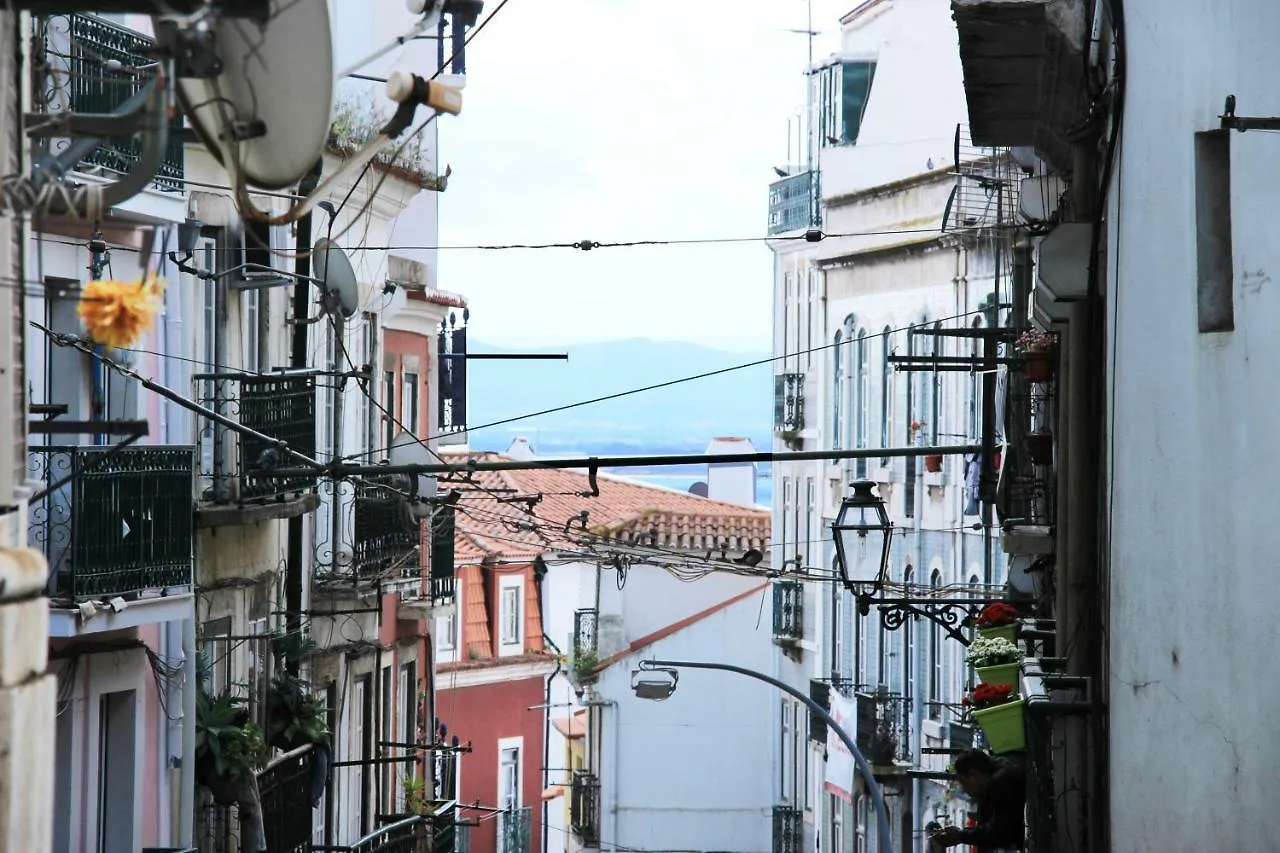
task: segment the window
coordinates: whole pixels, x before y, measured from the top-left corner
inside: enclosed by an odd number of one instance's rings
[[[844,392],[844,377],[843,370],[844,356],[842,344],[843,340],[842,332],[837,331],[834,338],[833,355],[833,401],[832,412],[833,416],[831,441],[833,449],[839,450],[843,448],[843,435],[844,431],[846,402]]]
[[[942,633],[940,626],[931,625],[929,639],[929,662],[928,713],[929,718],[936,720],[941,718],[941,712],[943,673]],[[936,599],[941,585],[941,574],[936,568],[930,576],[931,597]]]
[[[500,587],[500,642],[502,646],[521,646],[521,604],[522,582],[518,576],[513,582],[504,578]]]
[[[814,478],[810,477],[806,481],[806,508],[803,517],[805,530],[804,541],[805,567],[812,565],[810,552],[818,538],[814,530],[814,523],[820,514],[817,498],[816,484]]]
[[[794,765],[792,752],[793,744],[791,733],[791,719],[792,703],[784,697],[780,702],[780,745],[779,767],[780,801],[784,803],[792,803],[793,787],[794,783],[793,776]]]
[[[893,389],[891,364],[888,357],[892,354],[891,343],[891,329],[887,326],[883,329],[881,344],[882,353],[881,400],[881,428],[880,432],[881,446],[886,448],[890,446],[893,408]],[[888,457],[881,457],[881,466],[887,466],[890,461]]]
[[[918,371],[912,371],[906,376],[904,424],[905,428],[905,447],[916,444],[924,438],[914,427],[918,420],[918,396],[916,389],[920,375]],[[917,476],[918,457],[908,456],[905,460],[905,469],[903,515],[908,518],[915,517],[915,501],[917,490],[916,480]],[[908,356],[916,356],[916,336],[909,330],[907,336],[907,348]]]
[[[498,807],[509,812],[518,810],[521,806],[520,773],[520,755],[522,743],[521,738],[499,740]]]
[[[792,701],[792,726],[791,733],[793,766],[792,777],[792,802],[797,805],[801,804],[807,792],[807,784],[805,775],[807,748],[805,742],[806,734],[803,728],[807,722],[807,717],[802,710],[803,706],[798,702]]]
[[[813,365],[813,356],[814,326],[818,313],[816,309],[819,305],[819,289],[822,273],[817,267],[812,267],[810,271],[808,300],[809,310],[809,322],[806,329],[805,347],[806,351],[805,358],[806,367],[811,369]]]
[[[443,651],[450,651],[456,649],[457,643],[457,610],[460,605],[455,600],[455,604],[449,607],[446,615],[437,618],[437,645]],[[455,596],[459,593],[455,592]]]
[[[822,69],[817,78],[819,110],[818,120],[821,143],[825,146],[856,143],[867,106],[877,64],[876,58],[847,59]]]
[[[832,597],[831,659],[830,668],[834,678],[845,672],[844,662],[845,654],[844,591],[838,585],[833,584]]]
[[[404,372],[402,382],[402,392],[401,401],[402,409],[401,420],[405,429],[411,434],[417,437],[419,421],[419,395],[418,374],[410,372]]]
[[[844,853],[843,824],[843,801],[836,795],[828,793],[828,809],[830,817],[830,836],[829,849],[830,853]]]
[[[394,370],[383,370],[383,386],[384,404],[386,411],[391,415],[385,418],[385,446],[389,449],[393,443],[397,430],[394,420],[394,416],[396,409],[396,376]]]
[[[858,329],[855,353],[856,387],[856,426],[855,447],[860,448],[867,448],[870,398],[868,367],[868,346],[865,329]],[[867,460],[863,458],[857,460],[856,469],[858,478],[864,478],[867,473]]]
[[[783,561],[783,569],[785,570],[790,559],[789,554],[792,543],[788,536],[788,523],[792,514],[793,503],[792,482],[790,478],[784,477],[783,482],[782,515],[779,543]]]
[[[403,743],[417,742],[416,719],[416,685],[415,662],[412,661],[399,666],[396,690],[401,710],[396,720],[396,742]],[[393,811],[398,814],[403,813],[405,806],[404,788],[401,773],[395,773]],[[417,776],[417,770],[411,765],[395,765],[403,768],[402,772]],[[400,750],[395,750],[393,754],[410,754]]]
[[[393,686],[393,669],[390,664],[382,668],[381,676],[379,740],[383,743],[392,741],[392,726],[394,717]],[[381,765],[381,777],[380,784],[381,793],[379,809],[394,810],[395,793],[398,781],[397,769],[401,766],[391,762],[386,762]],[[388,754],[398,754],[401,750],[388,750]],[[380,747],[378,752],[382,752],[386,747]]]
[[[942,383],[943,371],[935,370],[930,375],[931,395],[929,427],[930,431],[931,445],[936,446],[940,445],[941,423],[943,416],[942,391]],[[941,334],[934,334],[932,338],[932,354],[935,358],[945,356],[945,342]],[[936,333],[941,330],[941,322],[935,322],[933,328]]]
[[[903,690],[908,702],[916,702],[916,669],[915,665],[916,645],[915,620],[907,619],[902,626],[903,636],[903,644],[902,677]],[[904,573],[904,594],[910,598],[913,594],[911,587],[914,581],[914,569],[908,565]]]
[[[243,320],[242,333],[244,345],[243,365],[246,372],[255,373],[262,372],[262,354],[263,342],[260,323],[260,309],[264,301],[262,297],[263,291],[259,289],[241,290],[241,301],[243,312]]]
[[[1200,333],[1227,332],[1234,330],[1234,304],[1231,187],[1231,131],[1220,129],[1195,133],[1195,206],[1197,249],[1197,299],[1198,329]]]
[[[377,341],[378,319],[376,314],[365,312],[361,326],[360,356],[363,362],[356,365],[357,369],[365,368],[371,373],[377,363]],[[363,446],[359,449],[365,454],[371,453],[376,446],[377,424],[373,402],[369,395],[377,393],[373,383],[370,378],[368,392],[359,394],[360,417],[363,428],[362,433]]]
[[[979,439],[981,435],[981,391],[982,375],[975,370],[970,375],[967,438],[971,440]],[[975,336],[971,341],[970,357],[976,365],[982,350],[980,337]],[[975,331],[983,328],[982,317],[974,318],[972,326]]]

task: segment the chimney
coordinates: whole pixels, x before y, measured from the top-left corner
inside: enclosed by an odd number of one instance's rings
[[[757,465],[752,462],[708,463],[707,498],[745,506],[756,506],[756,487]],[[721,437],[713,439],[706,449],[708,455],[753,453],[757,450],[749,439],[737,437]]]
[[[505,455],[517,461],[525,461],[533,459],[537,456],[529,441],[526,437],[521,436],[514,439],[507,451]]]

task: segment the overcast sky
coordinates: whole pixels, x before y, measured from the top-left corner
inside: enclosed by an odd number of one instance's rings
[[[807,38],[784,30],[806,28],[807,0],[511,0],[470,46],[464,112],[440,125],[441,160],[453,166],[451,184],[441,198],[441,245],[764,236],[768,186],[786,159],[787,117],[803,104]],[[698,342],[729,350],[769,349],[771,254],[762,243],[669,247],[441,252],[440,284],[469,298],[474,337],[499,345],[550,345],[635,337]],[[826,30],[815,56],[828,55],[836,44],[837,18],[856,1],[813,0],[814,29]],[[486,0],[486,15],[498,3]]]

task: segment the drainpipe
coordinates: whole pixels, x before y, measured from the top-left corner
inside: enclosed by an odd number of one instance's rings
[[[547,678],[544,694],[544,718],[542,774],[542,786],[544,791],[549,788],[550,766],[549,734],[553,684],[562,671],[561,660],[562,651],[544,630],[543,641],[554,650],[556,658],[556,668]],[[548,848],[550,800],[542,799],[541,832],[541,852],[546,853]],[[541,608],[541,596],[539,596],[539,603]]]
[[[182,736],[182,754],[180,762],[180,822],[179,845],[185,847],[194,846],[195,772],[195,732],[197,675],[196,636],[194,605],[193,610],[182,622],[182,649],[184,662]]]
[[[312,215],[309,211],[296,223],[296,253],[295,271],[299,277],[293,289],[293,324],[289,366],[295,369],[307,368],[308,344],[308,309],[312,284],[306,279],[311,275]],[[293,637],[302,630],[302,612],[304,605],[303,553],[304,549],[304,519],[302,515],[296,515],[288,519],[287,534],[285,588],[286,631]],[[299,184],[298,195],[307,197],[319,183],[324,159],[320,158]],[[289,674],[296,677],[300,674],[301,657],[291,654],[285,664]]]

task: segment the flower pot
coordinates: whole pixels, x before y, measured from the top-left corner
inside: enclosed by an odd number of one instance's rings
[[[972,712],[972,718],[982,729],[991,751],[998,754],[1025,749],[1025,727],[1023,714],[1025,703],[1021,698],[1014,701],[993,707]]]
[[[983,683],[992,685],[1016,687],[1018,683],[1020,666],[1017,662],[986,667],[975,668],[976,673]]]
[[[1010,624],[983,628],[979,627],[976,632],[983,638],[989,639],[1002,638],[1012,642],[1016,642],[1016,623],[1008,623]]]
[[[933,454],[924,457],[925,470],[930,473],[937,473],[942,470],[943,458],[942,454]]]
[[[1031,461],[1036,464],[1051,464],[1053,460],[1053,436],[1048,433],[1034,433],[1026,436],[1026,450]]]
[[[1050,380],[1053,370],[1053,360],[1051,351],[1040,349],[1035,350],[1028,350],[1023,353],[1023,359],[1027,380],[1034,383],[1044,383]]]

